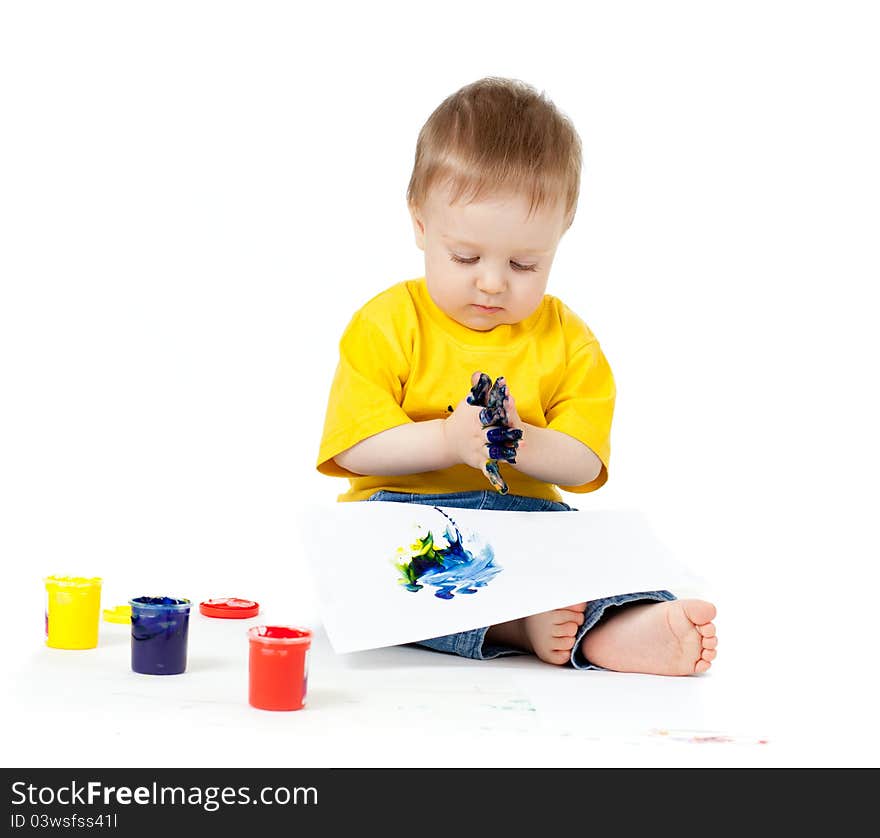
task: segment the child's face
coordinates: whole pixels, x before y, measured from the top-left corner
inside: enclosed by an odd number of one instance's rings
[[[527,199],[520,195],[497,195],[476,202],[451,204],[449,189],[431,189],[423,208],[411,208],[417,244],[425,252],[425,274],[428,291],[435,304],[455,321],[473,330],[488,331],[501,324],[515,324],[531,315],[542,302],[557,246],[566,228],[564,209],[561,202],[551,207],[543,207],[529,218]]]

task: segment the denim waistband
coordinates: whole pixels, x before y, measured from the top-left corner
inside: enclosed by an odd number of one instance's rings
[[[578,511],[564,502],[509,494],[503,495],[493,490],[483,490],[448,493],[428,494],[408,493],[380,490],[369,497],[367,501],[384,501],[414,503],[435,506],[506,511]]]

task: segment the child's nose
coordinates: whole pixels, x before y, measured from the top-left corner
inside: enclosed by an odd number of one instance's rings
[[[477,278],[477,288],[484,293],[491,294],[501,293],[506,288],[506,278],[502,270],[490,267],[482,267]]]

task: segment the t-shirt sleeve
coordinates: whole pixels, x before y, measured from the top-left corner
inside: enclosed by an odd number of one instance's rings
[[[610,452],[610,435],[616,392],[612,371],[597,341],[593,338],[573,351],[567,363],[563,380],[557,389],[545,414],[549,427],[573,437],[586,445],[598,456],[602,463],[601,473],[593,481],[579,486],[559,486],[563,490],[575,493],[585,493],[597,489],[607,481]]]
[[[352,473],[337,465],[333,458],[357,443],[380,432],[412,421],[401,406],[408,367],[404,354],[389,327],[385,328],[358,313],[351,321],[340,340],[339,359],[330,390],[316,469],[325,475],[348,477]]]

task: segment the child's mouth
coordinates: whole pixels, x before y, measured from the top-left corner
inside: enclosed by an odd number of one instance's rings
[[[473,307],[482,313],[494,313],[502,310],[501,307],[490,306],[486,306],[475,304],[473,304]]]

